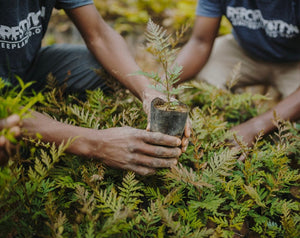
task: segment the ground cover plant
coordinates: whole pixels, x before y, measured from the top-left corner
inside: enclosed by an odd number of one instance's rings
[[[181,237],[297,237],[300,232],[300,198],[299,185],[300,125],[281,120],[274,112],[274,122],[277,128],[272,134],[258,137],[252,148],[246,146],[230,132],[230,128],[264,111],[264,102],[266,97],[249,93],[233,94],[228,90],[222,90],[203,83],[191,83],[186,91],[179,95],[179,100],[187,104],[191,108],[190,117],[192,124],[192,133],[187,151],[180,157],[178,165],[170,169],[160,169],[155,175],[143,177],[128,171],[122,171],[109,168],[95,159],[88,159],[64,153],[71,140],[57,147],[49,143],[43,143],[40,139],[24,138],[18,142],[19,146],[6,167],[0,168],[0,237]],[[129,126],[145,129],[147,125],[147,119],[140,102],[111,78],[112,94],[105,94],[100,90],[88,91],[86,101],[79,100],[76,95],[64,95],[64,88],[56,88],[55,79],[49,75],[48,91],[43,92],[43,98],[38,94],[34,93],[29,96],[29,86],[20,80],[20,86],[16,88],[1,88],[1,117],[20,112],[22,116],[30,116],[30,108],[44,113],[55,119],[69,124],[97,129],[104,129],[112,127]],[[241,147],[240,151],[231,149],[229,145],[230,140],[237,140]],[[244,163],[237,161],[239,154],[243,154],[247,157]],[[14,110],[10,108],[11,102],[15,102]]]
[[[0,237],[297,237],[300,231],[299,216],[299,156],[300,152],[299,125],[273,118],[278,128],[274,133],[264,138],[259,137],[251,149],[243,145],[241,151],[231,150],[227,145],[227,140],[232,138],[231,127],[261,112],[259,106],[265,97],[246,93],[238,95],[203,84],[190,84],[191,88],[179,98],[193,108],[190,115],[193,131],[188,149],[180,158],[178,166],[171,169],[160,169],[156,175],[144,177],[136,175],[132,172],[115,170],[107,167],[96,160],[90,160],[63,153],[71,140],[57,148],[51,144],[45,144],[38,140],[26,139],[8,165],[0,169]],[[63,96],[61,90],[53,86],[44,96],[44,101],[35,106],[36,110],[42,111],[50,116],[66,123],[98,129],[119,126],[132,126],[145,129],[147,121],[140,102],[121,87],[114,86],[118,98],[104,94],[99,90],[87,92],[87,101],[79,101],[75,95]],[[238,153],[245,153],[247,157],[244,164],[237,161]]]

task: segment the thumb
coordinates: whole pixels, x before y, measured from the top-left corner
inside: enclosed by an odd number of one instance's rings
[[[146,131],[150,131],[150,123],[148,122],[146,129]]]

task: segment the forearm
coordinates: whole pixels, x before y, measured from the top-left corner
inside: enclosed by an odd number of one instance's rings
[[[134,75],[132,74],[140,70],[134,59],[131,54],[123,38],[112,29],[108,27],[106,37],[99,38],[94,42],[87,42],[87,45],[91,52],[93,52],[98,61],[103,65],[105,69],[136,96],[140,99],[142,99],[143,93],[144,91],[149,89],[150,81],[145,77],[141,75]]]
[[[88,128],[83,128],[69,125],[56,121],[37,112],[32,112],[32,118],[23,120],[23,129],[28,132],[23,132],[23,136],[35,137],[37,133],[41,134],[43,141],[53,143],[57,146],[62,143],[66,143],[69,139],[74,139],[71,144],[67,147],[66,152],[85,157],[96,159],[111,167],[122,169],[131,170],[143,175],[154,173],[156,168],[164,168],[174,166],[177,162],[177,158],[181,155],[181,151],[178,147],[182,141],[176,137],[170,136],[159,133],[154,133],[136,129],[130,127],[110,128],[103,130],[96,130]]]
[[[221,17],[212,18],[208,17],[197,16],[195,22],[192,35],[188,42],[181,51],[178,56],[176,60],[176,64],[183,66],[183,74],[182,72],[180,83],[192,78],[203,68],[207,61],[211,52],[215,39],[218,33],[219,25],[220,25]]]
[[[68,14],[79,30],[85,41],[88,48],[103,67],[113,76],[136,96],[140,99],[143,99],[143,94],[145,90],[149,89],[150,81],[146,77],[138,75],[133,76],[132,74],[140,70],[129,50],[123,37],[113,30],[103,19],[93,5],[89,5],[77,8],[67,11]]]
[[[254,123],[254,126],[257,132],[263,130],[266,135],[268,133],[275,129],[275,125],[271,122],[274,118],[274,111],[279,118],[286,120],[295,121],[300,119],[300,88],[298,88],[295,92],[278,103],[275,107],[264,113],[250,120]]]
[[[24,119],[22,128],[23,132],[23,136],[32,138],[36,138],[37,133],[42,136],[42,141],[48,143],[54,143],[58,146],[62,143],[66,143],[70,139],[74,139],[70,146],[65,150],[69,153],[75,154],[83,156],[88,156],[89,152],[91,149],[87,141],[92,138],[93,130],[91,129],[74,126],[59,122],[40,113],[33,111],[30,118]]]
[[[192,38],[183,48],[180,52],[175,62],[175,64],[180,65],[183,67],[182,73],[180,77],[180,82],[179,80],[178,84],[188,80],[194,77],[203,67],[207,61],[211,52],[212,44],[196,39]]]

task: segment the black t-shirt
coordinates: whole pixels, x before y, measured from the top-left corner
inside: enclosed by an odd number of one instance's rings
[[[234,30],[233,33],[239,44],[251,55],[266,61],[285,62],[295,62],[300,61],[300,0],[213,0],[198,0],[197,15],[209,17],[218,17],[225,15],[232,24]]]
[[[62,9],[70,9],[94,3],[92,0],[57,0],[59,1],[51,0],[0,0],[0,77],[7,78],[11,75],[14,74],[21,76],[28,70],[41,46],[42,40],[46,32],[49,21],[53,8]]]

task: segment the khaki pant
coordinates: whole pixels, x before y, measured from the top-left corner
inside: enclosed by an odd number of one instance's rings
[[[215,41],[211,56],[202,71],[197,75],[197,80],[204,80],[211,84],[221,88],[226,88],[228,81],[237,79],[237,83],[231,88],[234,89],[246,86],[261,85],[267,85],[275,87],[283,98],[294,92],[300,85],[300,62],[286,63],[279,63],[267,62],[255,59],[246,54],[244,50],[240,47],[234,38],[232,34],[223,36],[219,37]]]

